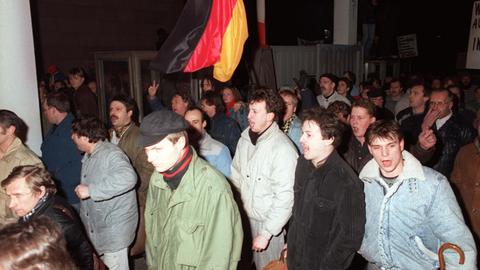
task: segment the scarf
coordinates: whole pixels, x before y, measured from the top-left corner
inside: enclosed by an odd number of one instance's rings
[[[166,171],[162,173],[164,180],[169,186],[172,190],[174,190],[178,187],[180,183],[182,178],[188,169],[188,168],[193,156],[193,152],[191,148],[192,147],[187,146],[187,149],[179,160],[173,167]]]
[[[226,104],[226,107],[225,112],[228,117],[230,117],[230,109],[233,108],[236,103],[237,102],[233,99],[232,101]]]

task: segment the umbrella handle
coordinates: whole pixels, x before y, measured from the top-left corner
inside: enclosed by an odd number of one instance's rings
[[[465,259],[465,255],[462,249],[458,246],[454,244],[450,243],[445,243],[439,248],[438,252],[440,264],[440,270],[444,270],[445,268],[445,264],[443,252],[447,249],[451,249],[458,253],[460,257],[459,260],[459,264],[462,265],[464,264]]]

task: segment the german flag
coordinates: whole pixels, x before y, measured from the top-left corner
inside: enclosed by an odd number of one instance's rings
[[[214,65],[214,78],[220,81],[224,82],[229,80],[239,63],[243,50],[243,46],[248,36],[246,15],[243,0],[189,0],[186,4],[174,29],[160,49],[157,56],[152,61],[149,67],[163,74],[177,72],[193,72],[206,67]]]

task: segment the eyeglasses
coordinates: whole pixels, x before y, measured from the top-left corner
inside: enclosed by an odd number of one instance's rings
[[[429,104],[435,106],[443,106],[449,103],[451,101],[440,101],[436,102],[434,101],[430,101]]]

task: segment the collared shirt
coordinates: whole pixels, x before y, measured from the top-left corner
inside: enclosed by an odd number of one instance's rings
[[[435,124],[438,131],[452,116],[452,112],[451,111],[448,115],[442,118],[436,120]]]

